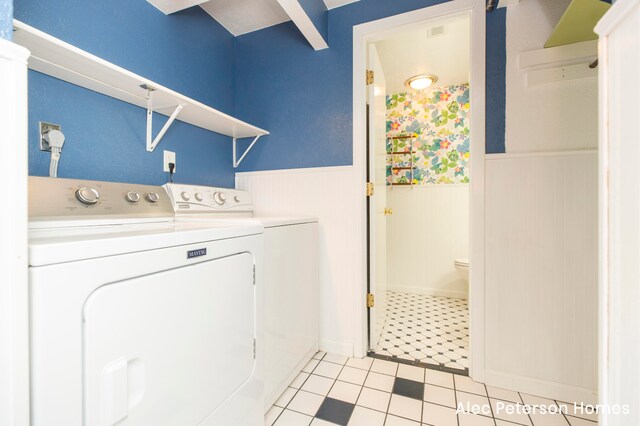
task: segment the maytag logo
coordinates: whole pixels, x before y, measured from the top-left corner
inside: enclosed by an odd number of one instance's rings
[[[202,249],[191,250],[187,252],[187,259],[190,259],[196,257],[204,256],[207,254],[207,250],[206,248],[202,248]]]

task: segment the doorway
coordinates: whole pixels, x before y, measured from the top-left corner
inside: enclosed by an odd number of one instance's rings
[[[374,184],[373,195],[363,201],[363,284],[360,295],[366,294],[367,308],[362,310],[362,351],[374,356],[472,376],[476,380],[483,380],[484,229],[484,79],[485,67],[484,44],[484,1],[457,0],[354,27],[354,163],[357,182]],[[408,88],[409,78],[423,75],[431,79],[427,87]],[[357,85],[371,75],[364,70],[374,71],[373,83],[360,90]],[[450,45],[444,40],[457,35],[457,41]]]
[[[369,351],[372,356],[464,374],[468,374],[469,361],[468,342],[469,199],[470,117],[470,18],[468,14],[431,19],[420,26],[368,44],[369,75],[368,106],[369,115],[368,172],[375,189],[369,207],[370,257],[370,284],[374,281],[377,303],[370,307]]]

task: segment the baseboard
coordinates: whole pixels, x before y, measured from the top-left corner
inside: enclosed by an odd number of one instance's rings
[[[338,342],[325,339],[320,339],[319,344],[319,350],[329,353],[351,357],[353,357],[354,352],[352,343]]]
[[[421,287],[405,286],[399,286],[395,285],[387,284],[387,290],[392,291],[426,295],[444,297],[459,298],[464,299],[468,299],[468,292],[464,291],[446,290],[430,288]]]
[[[589,389],[548,381],[498,372],[490,370],[485,370],[485,384],[511,390],[561,401],[571,403],[575,402],[587,404],[597,404],[598,400],[597,391],[593,389]]]

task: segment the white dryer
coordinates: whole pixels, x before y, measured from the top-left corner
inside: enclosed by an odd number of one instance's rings
[[[263,229],[259,224],[174,223],[172,206],[162,187],[30,177],[30,247],[31,397],[32,424],[36,426],[125,425],[147,426],[174,425],[263,426],[262,327],[263,287],[262,283]]]
[[[243,223],[260,223],[264,228],[265,254],[264,258],[265,296],[265,412],[271,406],[318,350],[318,325],[319,247],[317,218],[306,216],[269,217],[255,215],[249,192],[239,190],[170,183],[165,186],[173,202],[177,221],[199,221]]]

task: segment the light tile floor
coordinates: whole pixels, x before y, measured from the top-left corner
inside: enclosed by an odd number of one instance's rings
[[[468,305],[466,300],[462,299],[387,291],[387,308],[385,320],[377,347],[373,352],[378,355],[388,356],[392,359],[400,359],[434,365],[453,369],[468,373],[468,342],[469,338],[468,319]]]
[[[571,404],[484,385],[465,376],[372,358],[356,359],[319,352],[285,391],[265,416],[265,425],[270,426],[327,426],[331,425],[354,426],[529,426],[597,426],[597,416],[575,412]],[[523,404],[542,405],[564,411],[556,414],[530,414],[518,413],[515,409]],[[460,403],[477,404],[484,412],[477,414],[455,412]]]

